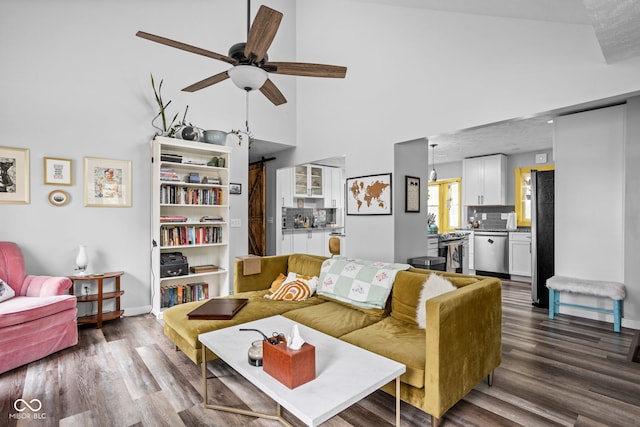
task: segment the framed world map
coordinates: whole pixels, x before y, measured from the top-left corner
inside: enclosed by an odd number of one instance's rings
[[[372,175],[349,178],[346,181],[346,189],[347,215],[392,215],[392,173],[386,174]]]

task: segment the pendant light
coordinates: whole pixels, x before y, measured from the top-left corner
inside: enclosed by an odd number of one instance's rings
[[[435,148],[438,144],[429,144],[432,148],[433,157],[432,162],[432,169],[429,176],[429,180],[433,182],[437,181],[437,173],[435,169]]]

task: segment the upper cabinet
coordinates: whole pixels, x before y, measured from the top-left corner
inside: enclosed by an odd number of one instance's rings
[[[344,197],[345,197],[342,184],[342,171],[340,168],[330,167],[324,167],[324,208],[342,208],[344,204]]]
[[[495,155],[465,159],[463,161],[463,205],[506,205],[507,171],[507,156],[500,154]]]
[[[278,169],[276,172],[276,196],[280,207],[294,207],[293,190],[293,168],[287,168],[285,169]]]
[[[324,168],[320,166],[308,165],[295,166],[294,178],[295,182],[294,193],[294,197],[300,197],[323,198],[324,196],[323,190]]]

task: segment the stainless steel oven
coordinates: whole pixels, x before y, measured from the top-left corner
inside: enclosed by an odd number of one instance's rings
[[[461,232],[452,232],[439,235],[438,242],[438,255],[445,258],[445,270],[448,272],[452,272],[465,274],[469,274],[468,265],[468,255],[469,233]]]

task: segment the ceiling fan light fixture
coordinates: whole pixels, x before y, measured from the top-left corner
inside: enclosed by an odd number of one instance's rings
[[[255,66],[247,65],[236,65],[228,71],[228,75],[235,85],[241,89],[248,91],[260,89],[264,84],[268,77],[267,72],[262,69]]]

